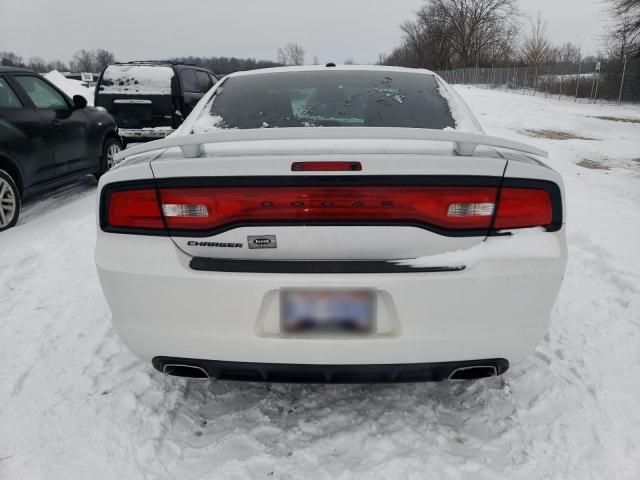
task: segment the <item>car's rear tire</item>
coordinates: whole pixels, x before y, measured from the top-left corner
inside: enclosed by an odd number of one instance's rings
[[[122,151],[123,147],[122,142],[118,139],[113,137],[109,137],[103,142],[102,154],[101,158],[100,169],[95,176],[98,179],[115,165],[114,155]]]
[[[20,192],[14,180],[9,173],[3,170],[0,170],[0,231],[8,229],[14,226],[17,222],[20,214],[21,204]]]

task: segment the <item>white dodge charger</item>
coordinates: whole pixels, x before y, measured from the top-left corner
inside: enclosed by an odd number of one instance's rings
[[[547,153],[522,143],[486,135],[466,104],[440,77],[430,71],[373,66],[328,66],[269,69],[228,75],[210,90],[177,132],[170,137],[130,148],[120,154],[120,164],[99,180],[96,264],[117,332],[130,349],[164,373],[177,376],[276,382],[407,382],[449,379],[473,379],[501,374],[532,351],[545,334],[566,266],[565,205],[561,176],[538,159]]]

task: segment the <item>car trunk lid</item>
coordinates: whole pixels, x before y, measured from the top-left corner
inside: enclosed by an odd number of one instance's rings
[[[338,143],[327,140],[313,143],[313,148],[302,143],[287,146],[286,152],[272,142],[269,149],[241,143],[229,144],[195,158],[184,159],[179,149],[170,149],[151,163],[171,237],[180,249],[193,257],[247,260],[392,260],[410,258],[468,248],[483,241],[489,231],[493,210],[506,161],[487,148],[474,157],[455,156],[440,144],[420,145],[405,141],[376,142],[359,140],[344,140]],[[477,208],[476,218],[466,219],[459,214]]]

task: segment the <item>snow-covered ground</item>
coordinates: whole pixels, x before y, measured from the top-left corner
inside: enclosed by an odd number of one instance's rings
[[[640,107],[588,105],[467,87],[457,87],[489,132],[536,144],[551,151],[550,163],[565,177],[568,200],[569,266],[549,333],[534,354],[499,379],[465,383],[370,386],[311,386],[211,383],[166,379],[130,354],[114,334],[93,266],[95,182],[90,179],[27,205],[18,227],[0,234],[0,456],[0,479],[44,479],[301,479],[640,479],[640,191],[640,124],[593,118],[599,116],[640,119]],[[570,133],[593,140],[552,140],[529,135],[553,136],[549,131]]]
[[[87,101],[88,105],[93,106],[94,104],[94,89],[86,87],[80,81],[68,78],[56,70],[54,70],[43,75],[44,77],[55,85],[71,98],[75,95],[83,96]]]

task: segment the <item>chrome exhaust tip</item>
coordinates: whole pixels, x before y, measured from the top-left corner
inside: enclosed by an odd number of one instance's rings
[[[187,378],[204,380],[208,380],[210,377],[207,371],[203,368],[199,366],[194,365],[178,364],[165,364],[162,368],[162,373],[166,376],[173,376]]]
[[[473,365],[475,366],[461,367],[452,371],[448,378],[450,380],[473,380],[483,378],[493,377],[498,375],[498,371],[496,367],[491,365]]]

